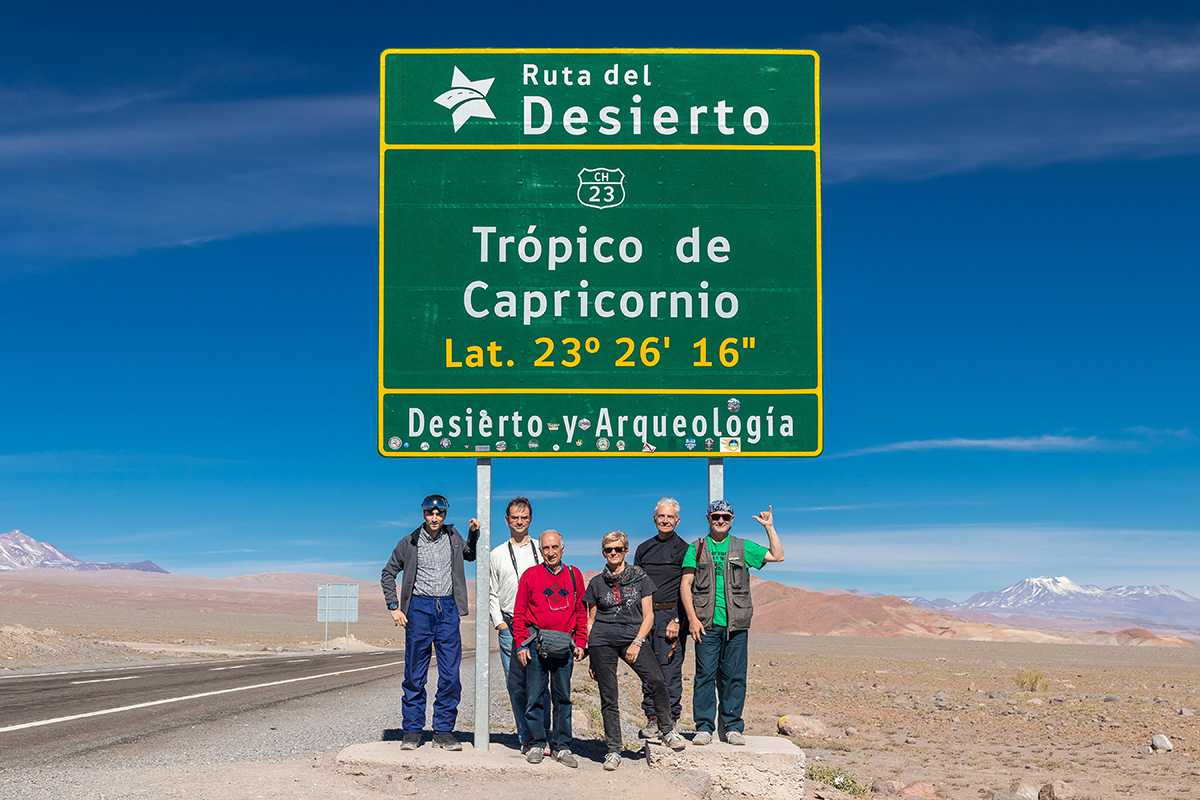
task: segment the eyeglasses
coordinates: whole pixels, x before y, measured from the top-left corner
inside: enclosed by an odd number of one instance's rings
[[[712,521],[723,521],[727,522],[732,520],[733,515],[729,514],[719,513],[714,513],[709,515],[709,519]]]
[[[446,509],[431,508],[433,509],[424,509],[424,515],[428,516],[435,515],[445,517],[446,513]]]
[[[508,515],[508,519],[514,522],[527,522],[531,520],[531,515],[523,515],[519,516],[515,515]]]
[[[626,553],[629,548],[623,547],[610,547],[606,548],[603,548],[603,552],[605,555],[621,553]]]

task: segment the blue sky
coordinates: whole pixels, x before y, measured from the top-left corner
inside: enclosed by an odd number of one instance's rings
[[[1045,573],[1100,585],[1165,583],[1200,597],[1200,440],[1197,199],[1200,182],[1200,15],[1183,4],[833,4],[821,10],[793,4],[615,3],[585,13],[554,4],[319,6],[222,4],[47,4],[6,10],[0,58],[0,532],[16,528],[87,560],[153,560],[172,571],[218,576],[291,569],[375,578],[398,535],[418,524],[418,499],[436,489],[452,498],[451,520],[466,521],[474,507],[474,462],[463,460],[386,461],[375,452],[378,53],[388,47],[768,47],[816,49],[823,58],[825,454],[816,459],[727,460],[726,492],[739,514],[734,531],[762,538],[750,514],[773,503],[788,559],[762,574],[793,584],[960,598]],[[655,499],[672,494],[684,503],[683,533],[700,534],[706,483],[703,460],[494,461],[495,494],[535,499],[535,531],[554,526],[567,534],[568,560],[596,569],[599,533],[618,527],[644,539]]]

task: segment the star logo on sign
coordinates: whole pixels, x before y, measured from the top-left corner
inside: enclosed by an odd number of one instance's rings
[[[472,81],[456,66],[453,73],[451,89],[438,96],[434,102],[452,111],[452,117],[455,133],[459,130],[467,120],[473,117],[488,119],[496,119],[485,98],[492,85],[494,78]]]

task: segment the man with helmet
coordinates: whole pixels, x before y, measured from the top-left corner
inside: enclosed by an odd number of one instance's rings
[[[433,711],[433,746],[460,751],[462,747],[453,735],[461,692],[460,668],[462,649],[460,618],[469,614],[464,561],[475,561],[479,527],[477,519],[469,520],[469,534],[466,542],[453,525],[445,522],[449,503],[443,495],[431,494],[422,501],[424,521],[416,530],[400,539],[382,573],[381,582],[387,605],[395,624],[405,628],[405,656],[402,749],[416,749],[419,745],[426,717],[426,682],[431,656],[436,649],[438,669],[438,686]],[[398,597],[395,577],[403,573]]]

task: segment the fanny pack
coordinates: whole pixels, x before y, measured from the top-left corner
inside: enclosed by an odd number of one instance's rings
[[[572,636],[570,633],[552,630],[538,629],[536,635],[537,651],[540,659],[561,659],[569,656],[573,653],[574,647]]]

